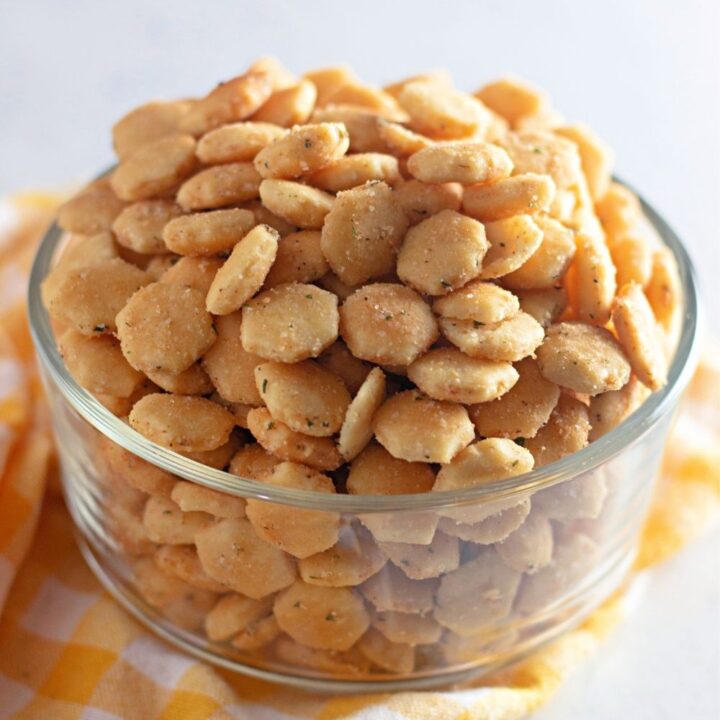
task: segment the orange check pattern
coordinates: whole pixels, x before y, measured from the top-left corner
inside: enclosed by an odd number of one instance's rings
[[[626,613],[620,592],[577,629],[515,668],[463,688],[444,691],[337,697],[312,695],[230,674],[185,656],[148,633],[105,594],[82,560],[74,544],[71,523],[58,492],[57,471],[47,414],[34,364],[24,307],[26,280],[36,242],[58,203],[56,197],[31,195],[0,204],[0,720],[283,720],[299,718],[370,720],[510,720],[522,718],[547,701],[576,666],[595,651],[604,637]],[[646,524],[635,572],[640,572],[678,550],[720,514],[720,369],[705,359],[690,388],[668,449],[657,497]]]

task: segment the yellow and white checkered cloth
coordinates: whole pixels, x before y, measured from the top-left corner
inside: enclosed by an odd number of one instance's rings
[[[625,614],[621,594],[617,594],[580,627],[513,669],[459,690],[337,697],[313,695],[227,673],[183,655],[148,633],[105,594],[82,560],[74,544],[71,523],[59,494],[52,440],[25,319],[25,284],[35,245],[58,201],[54,197],[33,195],[0,205],[0,719],[35,720],[230,720],[288,720],[296,718],[375,720],[510,720],[524,717],[548,700],[576,666],[595,651],[604,636]],[[643,570],[679,549],[720,513],[720,369],[703,362],[690,389],[666,457],[657,497],[646,525],[636,571]]]

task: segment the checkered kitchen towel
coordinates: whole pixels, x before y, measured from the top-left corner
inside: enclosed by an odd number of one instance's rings
[[[623,595],[617,594],[578,628],[514,669],[460,690],[339,697],[311,695],[226,673],[184,655],[149,634],[105,594],[82,560],[73,542],[71,523],[58,493],[57,472],[47,414],[34,364],[24,309],[26,279],[36,242],[56,206],[55,197],[33,195],[0,204],[0,719],[47,720],[191,720],[210,719],[284,720],[306,718],[369,720],[510,720],[524,717],[548,700],[576,666],[592,654],[624,614]],[[666,457],[656,499],[644,530],[636,572],[640,572],[678,550],[720,513],[720,369],[705,360],[689,390]]]

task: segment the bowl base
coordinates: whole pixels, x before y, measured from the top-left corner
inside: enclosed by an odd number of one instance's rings
[[[333,695],[350,693],[419,690],[464,685],[482,676],[517,663],[578,625],[621,584],[632,564],[634,552],[625,548],[610,566],[603,568],[601,576],[595,575],[590,586],[565,598],[561,605],[549,609],[540,620],[534,615],[532,626],[524,628],[520,639],[509,647],[490,654],[483,654],[478,660],[445,668],[435,668],[407,677],[380,675],[371,679],[329,678],[324,674],[299,668],[280,667],[273,661],[237,659],[230,650],[218,649],[218,645],[204,641],[199,635],[182,629],[168,620],[156,609],[147,604],[138,594],[127,575],[125,563],[103,548],[98,547],[79,532],[75,532],[79,548],[87,564],[105,589],[136,619],[151,631],[177,648],[205,662],[262,680]],[[74,512],[76,524],[83,526]]]

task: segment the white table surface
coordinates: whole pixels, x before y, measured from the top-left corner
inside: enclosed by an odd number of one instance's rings
[[[720,5],[715,0],[491,1],[367,0],[356,3],[320,0],[297,2],[228,0],[224,2],[124,0],[117,3],[74,0],[0,0],[0,194],[22,188],[53,187],[85,179],[112,161],[108,128],[124,111],[148,99],[200,93],[237,72],[258,55],[275,53],[293,70],[342,62],[351,63],[366,80],[380,83],[425,69],[447,67],[459,86],[471,90],[488,79],[512,71],[547,89],[570,120],[589,122],[617,151],[617,172],[637,186],[681,234],[694,256],[707,294],[710,325],[720,332],[717,279],[720,268]],[[713,719],[720,718],[720,532],[715,531],[651,574],[633,620],[624,624],[545,709],[536,714],[536,720]]]

